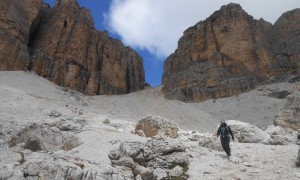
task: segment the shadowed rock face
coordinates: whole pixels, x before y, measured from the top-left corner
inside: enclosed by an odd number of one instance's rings
[[[0,66],[0,70],[26,70],[29,62],[30,62],[30,57],[28,48],[30,29],[33,25],[34,20],[38,17],[40,10],[46,7],[41,0],[22,1],[12,0],[2,0],[0,3]]]
[[[57,0],[55,6],[52,8],[43,4],[42,0],[29,0],[24,2],[3,0],[0,4],[1,11],[0,18],[1,22],[0,35],[1,42],[0,47],[0,70],[28,70],[33,71],[40,75],[61,86],[68,87],[81,92],[92,95],[99,94],[122,94],[136,91],[144,88],[144,77],[143,60],[136,52],[129,47],[125,47],[120,41],[112,39],[108,36],[107,32],[102,32],[95,30],[92,18],[88,9],[81,8],[76,0]]]
[[[220,98],[234,95],[251,90],[258,84],[284,80],[287,76],[299,74],[300,52],[300,38],[299,34],[300,24],[300,10],[296,9],[292,11],[284,13],[277,21],[274,25],[267,22],[262,19],[256,20],[245,12],[240,5],[234,4],[230,4],[226,6],[222,6],[220,10],[216,12],[204,21],[199,22],[194,26],[187,29],[179,41],[177,50],[167,58],[164,65],[163,84],[167,98],[185,101],[202,101],[213,98]]]

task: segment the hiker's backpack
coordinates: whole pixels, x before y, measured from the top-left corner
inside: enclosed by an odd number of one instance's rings
[[[229,135],[229,131],[227,125],[225,127],[221,126],[223,127],[220,127],[220,134],[222,138],[227,138]]]

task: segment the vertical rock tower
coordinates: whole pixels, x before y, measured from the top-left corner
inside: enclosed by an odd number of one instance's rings
[[[144,88],[144,77],[143,60],[134,50],[129,47],[125,47],[120,41],[110,38],[106,32],[101,32],[95,29],[89,10],[80,7],[76,0],[57,0],[53,9],[44,4],[42,0],[28,0],[24,1],[12,0],[2,0],[0,4],[1,11],[0,16],[0,37],[1,41],[0,48],[0,70],[26,70],[33,71],[40,75],[61,86],[67,87],[90,95],[103,94],[123,94],[133,92]]]
[[[280,17],[274,25],[267,22],[262,19],[256,20],[245,12],[239,4],[228,4],[217,11],[204,21],[199,22],[195,26],[188,28],[180,39],[176,51],[167,58],[164,65],[163,84],[165,93],[167,98],[190,102],[203,101],[209,99],[227,97],[251,90],[258,84],[284,80],[288,77],[299,74],[300,56],[300,9],[296,9],[285,13]]]

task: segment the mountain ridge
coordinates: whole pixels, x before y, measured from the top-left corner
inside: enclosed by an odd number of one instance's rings
[[[283,14],[291,14],[288,19],[286,15],[281,16],[274,25],[261,19],[256,20],[242,9],[240,5],[231,3],[220,8],[205,20],[197,23],[193,26],[184,31],[184,35],[179,39],[178,46],[174,53],[167,58],[164,64],[164,71],[162,83],[167,98],[188,102],[196,102],[236,95],[250,90],[254,88],[258,85],[277,81],[284,81],[295,76],[299,75],[299,70],[300,48],[296,45],[300,42],[299,31],[299,24],[300,10],[296,9]],[[290,28],[285,28],[288,23]]]
[[[95,29],[93,20],[89,10],[80,7],[77,0],[57,0],[53,8],[45,4],[40,0],[32,0],[20,3],[15,0],[10,1],[1,1],[2,13],[0,15],[2,30],[0,36],[2,43],[0,47],[0,70],[17,70],[34,71],[39,75],[61,86],[70,88],[90,95],[105,94],[125,94],[143,89],[145,78],[142,57],[131,48],[125,46],[118,40],[114,40],[108,36],[107,32],[102,32]],[[14,36],[10,36],[11,32]]]

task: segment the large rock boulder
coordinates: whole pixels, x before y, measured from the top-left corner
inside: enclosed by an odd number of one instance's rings
[[[94,180],[101,179],[115,179],[113,180],[119,179],[121,180],[130,179],[122,174],[116,169],[111,166],[107,165],[95,164],[90,164],[86,161],[78,159],[76,160],[58,156],[52,156],[36,153],[35,154],[31,154],[23,165],[23,173],[26,177],[30,177],[33,179],[75,179],[82,180],[89,179]]]
[[[0,161],[0,179],[11,179],[15,180],[34,179],[71,179],[84,180],[88,179],[93,180],[102,180],[106,179],[117,180],[134,179],[134,175],[128,175],[109,165],[97,164],[93,164],[87,161],[76,158],[72,158],[68,156],[63,155],[59,155],[44,153],[36,153],[38,152],[30,154],[24,153],[23,152],[24,158],[23,162],[19,164],[19,162],[17,161],[10,163]]]
[[[279,126],[276,126],[272,125],[268,126],[266,130],[263,130],[255,126],[248,123],[238,121],[234,120],[229,120],[225,122],[231,127],[235,137],[239,142],[244,143],[260,143],[274,145],[284,145],[291,144],[295,143],[296,132],[290,129],[285,129]]]
[[[80,145],[81,143],[74,133],[62,131],[61,132],[58,128],[45,125],[32,124],[32,125],[27,126],[15,134],[10,140],[9,144],[11,147],[23,143],[22,146],[26,149],[28,149],[35,152],[38,151],[44,150],[45,151],[49,151],[66,150],[70,150]]]
[[[2,135],[11,141],[1,142],[0,145],[0,179],[6,180],[45,179],[53,179],[102,180],[106,179],[115,180],[123,180],[134,179],[134,175],[130,168],[130,172],[124,168],[121,169],[115,168],[101,161],[92,161],[73,154],[75,152],[66,152],[79,144],[75,133],[85,129],[86,121],[81,119],[67,118],[67,119],[54,122],[50,119],[42,124],[19,125],[19,123],[14,123],[14,126],[4,126],[6,123],[1,124],[0,131],[0,139]],[[148,172],[143,168],[139,168],[139,172],[144,175]],[[10,136],[7,136],[6,132],[9,132]],[[6,131],[3,131],[4,127]]]
[[[135,130],[136,134],[143,135],[147,137],[153,137],[158,135],[173,138],[177,138],[178,136],[178,131],[179,131],[178,127],[176,123],[162,118],[158,116],[153,116],[151,115],[140,120],[137,124]]]
[[[80,7],[76,0],[57,0],[55,6],[52,8],[44,4],[42,0],[29,0],[25,1],[11,0],[2,0],[0,3],[0,24],[1,28],[0,35],[0,70],[26,70],[33,71],[40,75],[61,86],[67,87],[90,95],[101,94],[122,94],[136,91],[144,88],[144,77],[143,60],[134,50],[129,47],[125,47],[121,42],[110,38],[107,32],[96,31],[89,10]]]
[[[199,139],[199,146],[207,148],[212,150],[219,151],[223,151],[223,149],[221,145],[220,139],[215,137],[217,136],[213,134],[209,134],[211,135],[201,135]]]
[[[229,120],[225,122],[230,126],[230,127],[234,134],[234,136],[239,142],[246,143],[259,143],[266,139],[269,139],[270,137],[266,132],[256,126],[252,125],[248,123],[238,121],[234,120]]]
[[[120,144],[119,148],[114,150],[110,152],[109,157],[112,163],[115,168],[118,166],[130,168],[132,172],[135,176],[140,176],[144,179],[154,179],[155,177],[162,176],[166,177],[175,176],[179,177],[183,175],[187,172],[178,175],[174,171],[178,172],[179,167],[187,167],[189,163],[189,158],[185,151],[186,149],[183,143],[182,143],[177,140],[159,137],[155,137],[145,143],[137,142],[124,142]],[[177,166],[180,166],[175,169],[172,169]]]
[[[264,83],[283,80],[286,76],[299,74],[300,50],[300,39],[299,35],[300,23],[300,9],[296,9],[283,14],[274,25],[267,22],[262,19],[256,20],[245,12],[239,4],[229,4],[214,13],[208,18],[187,29],[184,34],[180,39],[176,51],[167,58],[164,65],[164,71],[162,83],[167,98],[183,101],[201,101],[218,98],[227,97],[251,90],[259,84]]]
[[[300,85],[298,85],[295,89],[292,94],[287,97],[287,101],[283,108],[280,111],[274,120],[274,124],[285,128],[290,128],[294,130],[296,130],[300,129],[300,94],[299,89],[300,91]]]
[[[279,126],[269,125],[265,131],[270,137],[270,138],[264,140],[263,142],[264,144],[277,145],[285,145],[295,143],[296,132],[289,129],[283,128]]]

